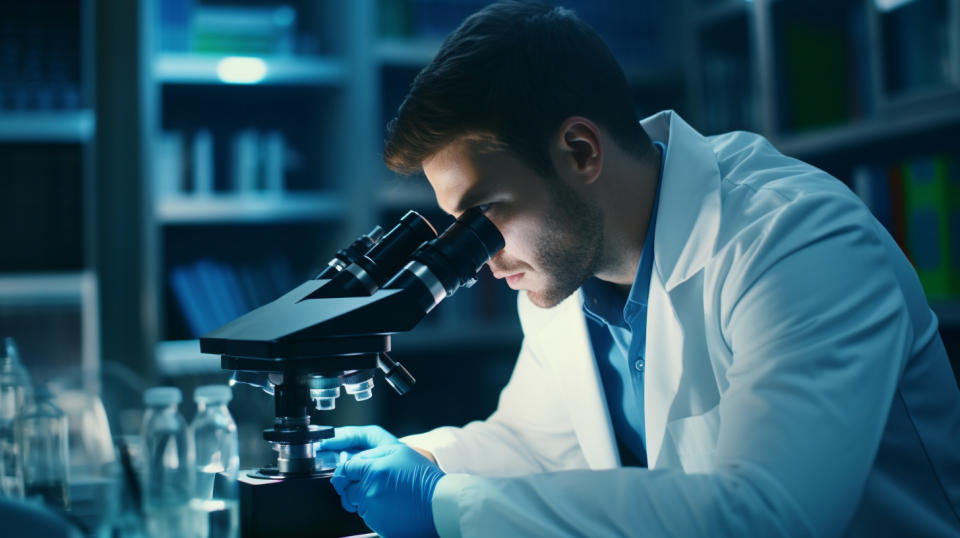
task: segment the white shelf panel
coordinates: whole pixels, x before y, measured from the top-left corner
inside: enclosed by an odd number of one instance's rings
[[[204,354],[200,352],[199,340],[182,340],[178,341],[165,341],[157,343],[155,350],[158,370],[162,375],[173,376],[227,372],[220,367],[220,359],[219,355]]]
[[[380,206],[385,209],[424,209],[437,207],[435,195],[424,178],[423,184],[417,184],[403,180],[389,180],[379,193]],[[389,181],[405,181],[402,183],[390,184]]]
[[[347,214],[342,197],[331,194],[288,194],[279,195],[227,195],[205,196],[172,196],[159,201],[156,211],[158,222],[169,225],[216,224],[231,224],[320,221],[339,218]]]
[[[81,109],[69,111],[65,110],[55,111],[0,111],[0,142],[84,142],[91,139],[95,131],[95,116],[93,111],[88,109]]]
[[[91,272],[78,272],[76,273],[34,273],[8,274],[0,276],[0,305],[8,306],[15,305],[62,304],[64,305],[75,304],[80,305],[94,293],[95,285],[95,280]]]
[[[345,66],[338,59],[319,57],[302,58],[292,57],[239,57],[220,55],[174,54],[164,54],[158,56],[154,61],[153,69],[155,78],[160,82],[168,84],[293,85],[338,85],[345,79]],[[239,74],[244,81],[237,81],[231,77],[231,69],[224,66],[235,58],[241,58],[241,62],[254,62],[252,69],[241,67]],[[257,71],[262,68],[262,72],[259,77]]]
[[[383,65],[407,67],[422,67],[427,65],[437,53],[441,45],[441,41],[435,40],[423,40],[385,39],[376,45],[375,54],[377,59]]]
[[[780,137],[771,141],[784,154],[804,159],[826,154],[842,152],[850,148],[861,147],[898,137],[903,137],[933,129],[942,128],[960,124],[960,107],[953,106],[940,109],[930,108],[910,113],[893,112],[888,116],[880,116],[835,127],[825,128],[807,133]]]

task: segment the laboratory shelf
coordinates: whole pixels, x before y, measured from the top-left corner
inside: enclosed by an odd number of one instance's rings
[[[946,128],[960,126],[960,106],[919,106],[909,111],[892,110],[886,114],[833,127],[819,129],[805,133],[778,137],[772,141],[777,148],[785,154],[802,159],[812,158],[832,154],[842,153],[848,150],[867,147],[872,144]],[[960,96],[954,96],[955,100],[960,101]]]
[[[175,341],[162,341],[157,343],[155,350],[158,369],[162,375],[173,377],[177,376],[215,373],[224,371],[220,368],[220,356],[200,353],[199,340],[177,340]]]
[[[435,195],[425,180],[421,178],[422,185],[403,180],[388,180],[378,194],[380,207],[384,209],[424,209],[437,207]]]
[[[72,110],[26,111],[0,111],[0,142],[85,142],[91,139],[95,131],[95,115],[93,110],[86,109]]]
[[[330,57],[261,57],[185,54],[161,54],[154,61],[153,68],[154,76],[159,82],[167,84],[237,84],[322,86],[342,84],[346,77],[344,63],[338,59]]]
[[[441,46],[441,41],[437,40],[409,39],[383,39],[376,45],[375,56],[381,65],[404,67],[421,67],[427,65],[433,58]]]
[[[346,208],[342,197],[334,194],[320,193],[300,194],[287,193],[274,195],[230,194],[208,196],[192,195],[168,196],[159,201],[156,211],[158,221],[167,225],[238,224],[322,221],[340,218],[346,214]]]
[[[95,293],[95,276],[90,272],[81,272],[55,273],[30,273],[0,274],[0,305],[5,306],[59,305],[82,304]]]

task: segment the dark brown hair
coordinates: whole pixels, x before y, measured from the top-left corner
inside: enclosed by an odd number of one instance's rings
[[[444,42],[433,61],[417,75],[395,118],[388,124],[384,161],[391,170],[406,174],[419,172],[423,161],[463,134],[486,136],[500,143],[539,173],[549,176],[554,174],[548,151],[549,139],[565,119],[578,115],[588,118],[609,131],[619,146],[639,157],[645,156],[653,144],[638,122],[624,72],[602,39],[570,10],[537,2],[503,1],[489,5],[467,18]]]

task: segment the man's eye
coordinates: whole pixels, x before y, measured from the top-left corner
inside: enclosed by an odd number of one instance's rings
[[[495,202],[491,202],[489,203],[483,204],[476,206],[482,213],[486,213],[488,211],[494,206],[497,204]]]

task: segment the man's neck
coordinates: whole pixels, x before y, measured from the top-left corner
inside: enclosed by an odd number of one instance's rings
[[[639,264],[643,247],[651,221],[662,159],[660,147],[656,146],[642,159],[636,159],[617,150],[605,164],[605,179],[600,199],[605,217],[604,251],[600,270],[594,275],[598,278],[613,283],[626,295],[632,286]]]

